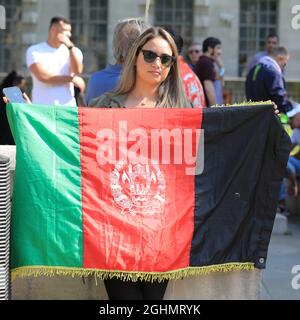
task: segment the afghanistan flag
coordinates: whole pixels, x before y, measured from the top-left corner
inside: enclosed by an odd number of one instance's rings
[[[273,225],[280,185],[285,172],[290,143],[270,104],[206,109],[104,109],[18,104],[10,104],[7,111],[10,124],[17,146],[11,229],[11,263],[13,276],[58,274],[81,275],[95,274],[102,279],[116,277],[135,280],[172,279],[215,271],[239,270],[265,267],[268,247]]]

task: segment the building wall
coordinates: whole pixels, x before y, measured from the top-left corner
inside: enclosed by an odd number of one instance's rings
[[[23,0],[22,25],[22,36],[23,48],[22,53],[23,67],[24,73],[28,73],[26,66],[26,60],[25,56],[27,48],[32,44],[44,41],[47,39],[48,31],[50,20],[53,16],[61,15],[62,16],[69,17],[69,11],[68,0]]]
[[[37,42],[44,41],[47,39],[49,24],[51,18],[55,16],[63,16],[67,18],[69,18],[69,9],[68,0],[50,0],[52,1],[44,0],[39,0],[38,4],[38,12],[39,18],[36,31],[37,37]]]
[[[238,75],[239,32],[239,0],[195,0],[194,31],[194,37],[196,41],[202,42],[208,36],[214,36],[221,39],[222,43],[222,56],[224,64],[226,68],[226,77],[234,77]],[[293,17],[292,10],[292,6],[299,4],[299,0],[279,0],[278,28],[278,32],[280,39],[280,44],[286,46],[290,52],[290,60],[286,70],[286,79],[300,80],[300,49],[299,40],[300,30],[293,30],[291,23]]]
[[[195,0],[194,5],[194,28],[193,30],[194,40],[201,43],[207,36],[214,36],[220,38],[223,43],[223,58],[226,69],[226,76],[236,76],[238,72],[239,18],[239,0],[225,0],[221,1],[215,0]],[[107,50],[108,54],[108,61],[112,63],[113,59],[112,49],[111,46],[113,34],[113,29],[118,20],[128,17],[132,17],[137,16],[144,17],[145,7],[145,0],[122,0],[122,6],[112,0],[109,1],[108,34],[108,46]],[[154,23],[155,19],[153,13],[154,0],[152,2],[149,13],[149,22]]]
[[[286,72],[286,79],[295,79],[300,80],[300,46],[299,42],[300,36],[300,30],[294,30],[291,23],[293,18],[292,9],[293,6],[299,4],[299,0],[281,0],[280,3],[278,21],[279,19],[279,30],[280,44],[286,46],[290,53],[290,60],[287,67]]]
[[[222,56],[226,72],[226,76],[237,76],[238,72],[238,60],[239,38],[239,0],[195,0],[195,23],[194,36],[196,40],[202,42],[206,37],[211,36],[218,38],[222,41]]]
[[[222,42],[222,55],[226,71],[226,77],[236,77],[238,73],[239,31],[239,0],[194,0],[194,23],[193,36],[195,41],[202,42],[207,36],[214,36],[220,38]],[[22,41],[23,45],[22,54],[22,62],[23,71],[26,71],[25,60],[25,52],[27,47],[33,43],[39,42],[46,39],[50,18],[55,15],[60,15],[69,16],[69,9],[68,0],[23,0],[22,31]],[[281,44],[287,47],[290,50],[291,58],[285,74],[287,79],[300,79],[300,53],[299,38],[300,30],[294,30],[291,25],[293,15],[291,11],[293,6],[297,4],[298,0],[279,0],[278,30]],[[108,0],[108,18],[107,41],[107,62],[113,63],[112,41],[114,26],[120,20],[129,17],[144,17],[145,7],[145,0],[124,0],[120,1]],[[155,21],[153,14],[155,0],[152,0],[149,15],[149,22],[152,23]]]
[[[113,34],[114,28],[118,21],[126,18],[139,17],[144,17],[144,5],[145,1],[137,0],[124,0],[120,1],[110,0],[108,2],[108,14],[107,49],[107,62],[112,63],[114,62],[112,46]]]
[[[229,76],[236,76],[238,72],[238,53],[239,19],[239,0],[194,0],[194,28],[193,30],[194,40],[201,43],[207,36],[214,36],[220,38],[223,43],[223,57],[227,72],[225,73]],[[118,5],[114,1],[110,0],[110,11],[112,11],[109,18],[109,27],[110,31],[108,37],[108,43],[111,44],[113,26],[117,19],[134,16],[144,17],[145,7],[145,0],[122,0],[122,7]],[[149,22],[154,24],[154,0],[152,0],[149,15]],[[111,55],[112,51],[110,46],[108,49],[109,57],[109,61],[112,61]],[[230,46],[226,45],[230,42]]]

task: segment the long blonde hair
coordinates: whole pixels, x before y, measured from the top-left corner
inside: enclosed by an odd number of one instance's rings
[[[124,63],[123,71],[117,88],[111,93],[111,96],[128,94],[133,90],[136,80],[136,67],[135,67],[137,56],[144,45],[149,41],[155,38],[160,37],[167,41],[171,48],[172,55],[176,58],[170,69],[168,76],[161,84],[159,88],[159,107],[164,108],[179,108],[192,107],[186,96],[184,91],[179,69],[178,64],[178,53],[176,45],[171,35],[165,30],[159,27],[152,27],[148,29],[137,38],[129,51]]]

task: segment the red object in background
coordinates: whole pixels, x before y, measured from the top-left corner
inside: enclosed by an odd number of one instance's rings
[[[205,97],[203,88],[200,81],[197,76],[192,70],[189,66],[184,60],[183,56],[179,56],[178,59],[180,72],[181,76],[184,86],[185,92],[188,98],[192,103],[195,109],[196,108],[202,108],[206,107]]]

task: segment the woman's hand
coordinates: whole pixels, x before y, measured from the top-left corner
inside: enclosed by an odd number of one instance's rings
[[[74,76],[73,80],[72,81],[76,87],[77,86],[79,88],[81,93],[84,93],[86,85],[85,86],[85,82],[83,78],[78,76]]]
[[[28,104],[32,104],[32,103],[30,99],[24,91],[23,96],[25,100]]]
[[[280,112],[278,109],[277,104],[276,106],[275,102],[272,101],[273,108],[274,110],[274,114],[278,116],[279,118]]]
[[[298,194],[298,183],[296,177],[292,178],[291,178],[289,182],[288,190],[288,194],[291,196],[296,197]]]

